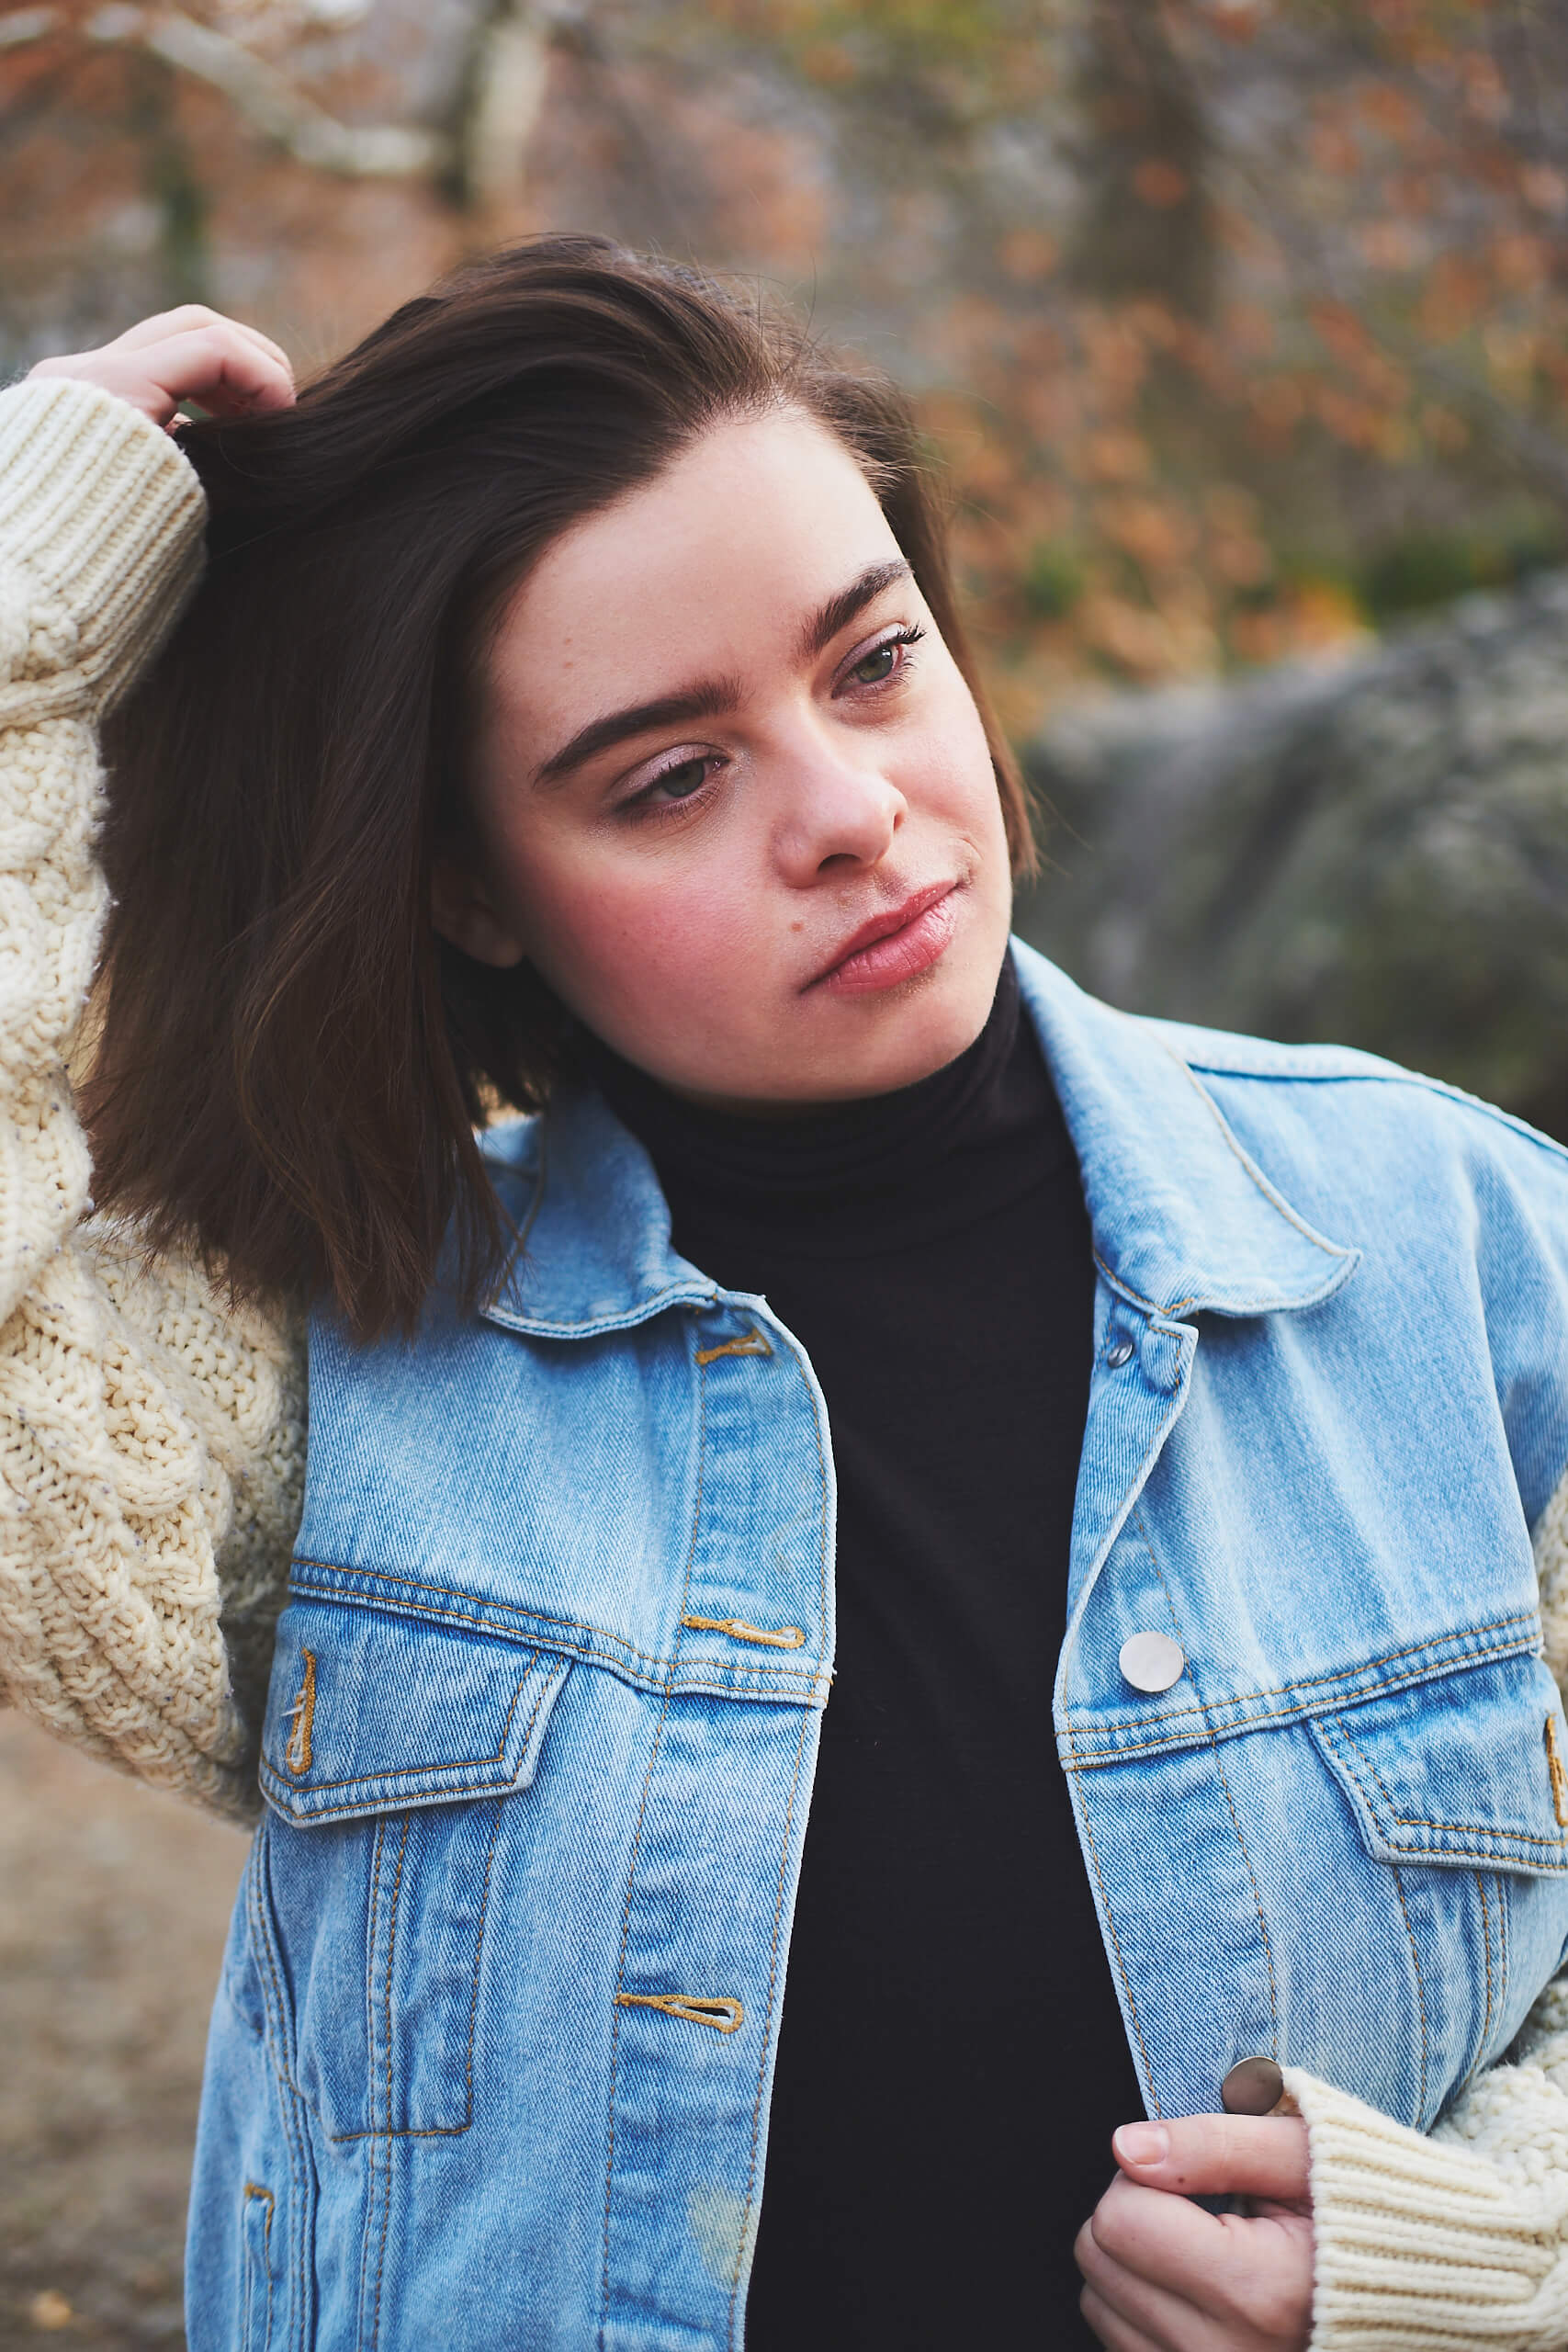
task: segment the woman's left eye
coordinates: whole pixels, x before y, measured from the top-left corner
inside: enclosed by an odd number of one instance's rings
[[[846,684],[873,688],[887,684],[906,666],[910,649],[920,640],[924,632],[915,626],[900,630],[872,649],[853,662],[843,675]]]
[[[851,675],[856,682],[864,684],[878,684],[892,673],[897,664],[898,647],[895,642],[889,641],[864,657],[853,666]]]

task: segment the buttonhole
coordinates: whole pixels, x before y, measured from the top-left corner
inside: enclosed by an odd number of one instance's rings
[[[1555,1817],[1560,1826],[1568,1826],[1568,1770],[1564,1766],[1557,1737],[1556,1719],[1553,1714],[1546,1719],[1544,1734]]]
[[[771,1356],[773,1352],[767,1338],[753,1325],[744,1335],[695,1351],[695,1362],[699,1368],[705,1368],[713,1362],[727,1356]]]
[[[290,1772],[298,1778],[310,1770],[311,1760],[311,1736],[315,1701],[316,1658],[310,1650],[302,1651],[303,1673],[302,1686],[295,1702],[284,1718],[294,1725],[286,1750],[286,1763]]]
[[[804,1645],[807,1637],[803,1629],[794,1626],[773,1630],[761,1628],[738,1618],[715,1619],[694,1614],[683,1614],[680,1621],[682,1626],[690,1629],[719,1632],[738,1640],[762,1645],[791,1649]]]
[[[709,2027],[728,2035],[739,2030],[744,2019],[744,2007],[739,2000],[728,1996],[691,1996],[670,1994],[652,1996],[619,1992],[615,1996],[616,2005],[644,2007]]]

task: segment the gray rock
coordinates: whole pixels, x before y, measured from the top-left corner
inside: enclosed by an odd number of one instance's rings
[[[1058,717],[1025,756],[1032,777],[1062,820],[1047,831],[1047,874],[1020,907],[1019,928],[1095,991],[1127,1008],[1293,1040],[1328,1039],[1364,1046],[1487,1096],[1568,1140],[1568,573],[1542,575],[1515,594],[1469,597],[1440,617],[1333,668],[1285,668],[1245,684],[1117,695]]]

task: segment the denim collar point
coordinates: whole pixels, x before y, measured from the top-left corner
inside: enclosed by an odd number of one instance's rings
[[[1309,1307],[1331,1296],[1353,1272],[1361,1252],[1319,1232],[1296,1210],[1242,1148],[1206,1087],[1162,1035],[1162,1023],[1119,1012],[1087,994],[1045,958],[1016,939],[1012,944],[1024,1001],[1041,1039],[1078,1159],[1099,1261],[1108,1280],[1135,1306],[1173,1319],[1201,1309],[1237,1317]]]
[[[486,1138],[486,1155],[518,1231],[505,1267],[482,1311],[489,1320],[532,1337],[584,1337],[631,1326],[677,1305],[706,1305],[717,1295],[716,1285],[672,1250],[667,1207],[648,1155],[615,1118],[595,1088],[573,1083],[558,1090],[547,1118],[511,1123]]]

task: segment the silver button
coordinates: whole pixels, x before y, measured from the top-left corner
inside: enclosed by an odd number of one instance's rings
[[[1228,2070],[1221,2087],[1221,2101],[1225,2113],[1260,2117],[1274,2112],[1284,2094],[1282,2070],[1275,2060],[1261,2055],[1246,2058]]]
[[[1118,1369],[1126,1364],[1132,1358],[1134,1352],[1134,1342],[1123,1335],[1117,1339],[1108,1350],[1106,1355],[1106,1363],[1110,1368]]]
[[[1119,1666],[1124,1679],[1134,1688],[1146,1692],[1158,1692],[1171,1688],[1182,1674],[1186,1662],[1183,1650],[1174,1639],[1158,1632],[1147,1631],[1133,1634],[1123,1643],[1119,1653]]]

